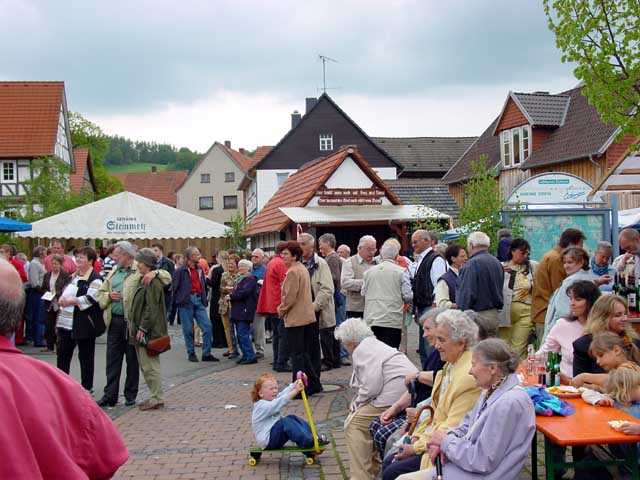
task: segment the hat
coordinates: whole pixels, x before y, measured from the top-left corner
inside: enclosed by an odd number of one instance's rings
[[[151,268],[155,267],[157,263],[157,258],[153,250],[149,248],[141,248],[136,255],[135,260],[140,263],[144,264]]]

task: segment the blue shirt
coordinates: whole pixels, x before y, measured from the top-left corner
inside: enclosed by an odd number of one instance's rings
[[[252,270],[252,275],[256,277],[259,280],[263,280],[265,275],[266,269],[265,265],[260,264],[262,265],[256,266],[254,265],[253,269]]]

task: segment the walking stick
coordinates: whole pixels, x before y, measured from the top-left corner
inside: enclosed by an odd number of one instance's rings
[[[414,420],[410,423],[408,428],[407,433],[410,437],[412,435],[417,425],[418,420],[421,414],[424,410],[428,410],[430,413],[430,418],[429,423],[433,422],[434,414],[434,410],[432,406],[428,405],[420,408],[417,412]],[[434,462],[436,470],[436,480],[443,480],[443,472],[442,463],[440,455],[438,455]]]

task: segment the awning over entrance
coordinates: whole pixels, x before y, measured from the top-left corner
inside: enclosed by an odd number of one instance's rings
[[[640,155],[629,155],[610,171],[592,191],[591,196],[600,193],[638,192],[640,192]]]
[[[300,207],[279,207],[281,211],[294,223],[325,224],[362,222],[391,222],[414,221],[428,218],[439,219],[449,219],[450,216],[428,207],[420,205],[378,205],[374,206],[336,206]]]

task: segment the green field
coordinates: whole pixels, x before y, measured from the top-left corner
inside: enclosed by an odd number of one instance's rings
[[[147,172],[150,172],[152,166],[156,166],[158,170],[166,170],[168,165],[139,162],[141,163],[134,163],[123,165],[106,165],[107,170],[112,174],[119,173]]]

